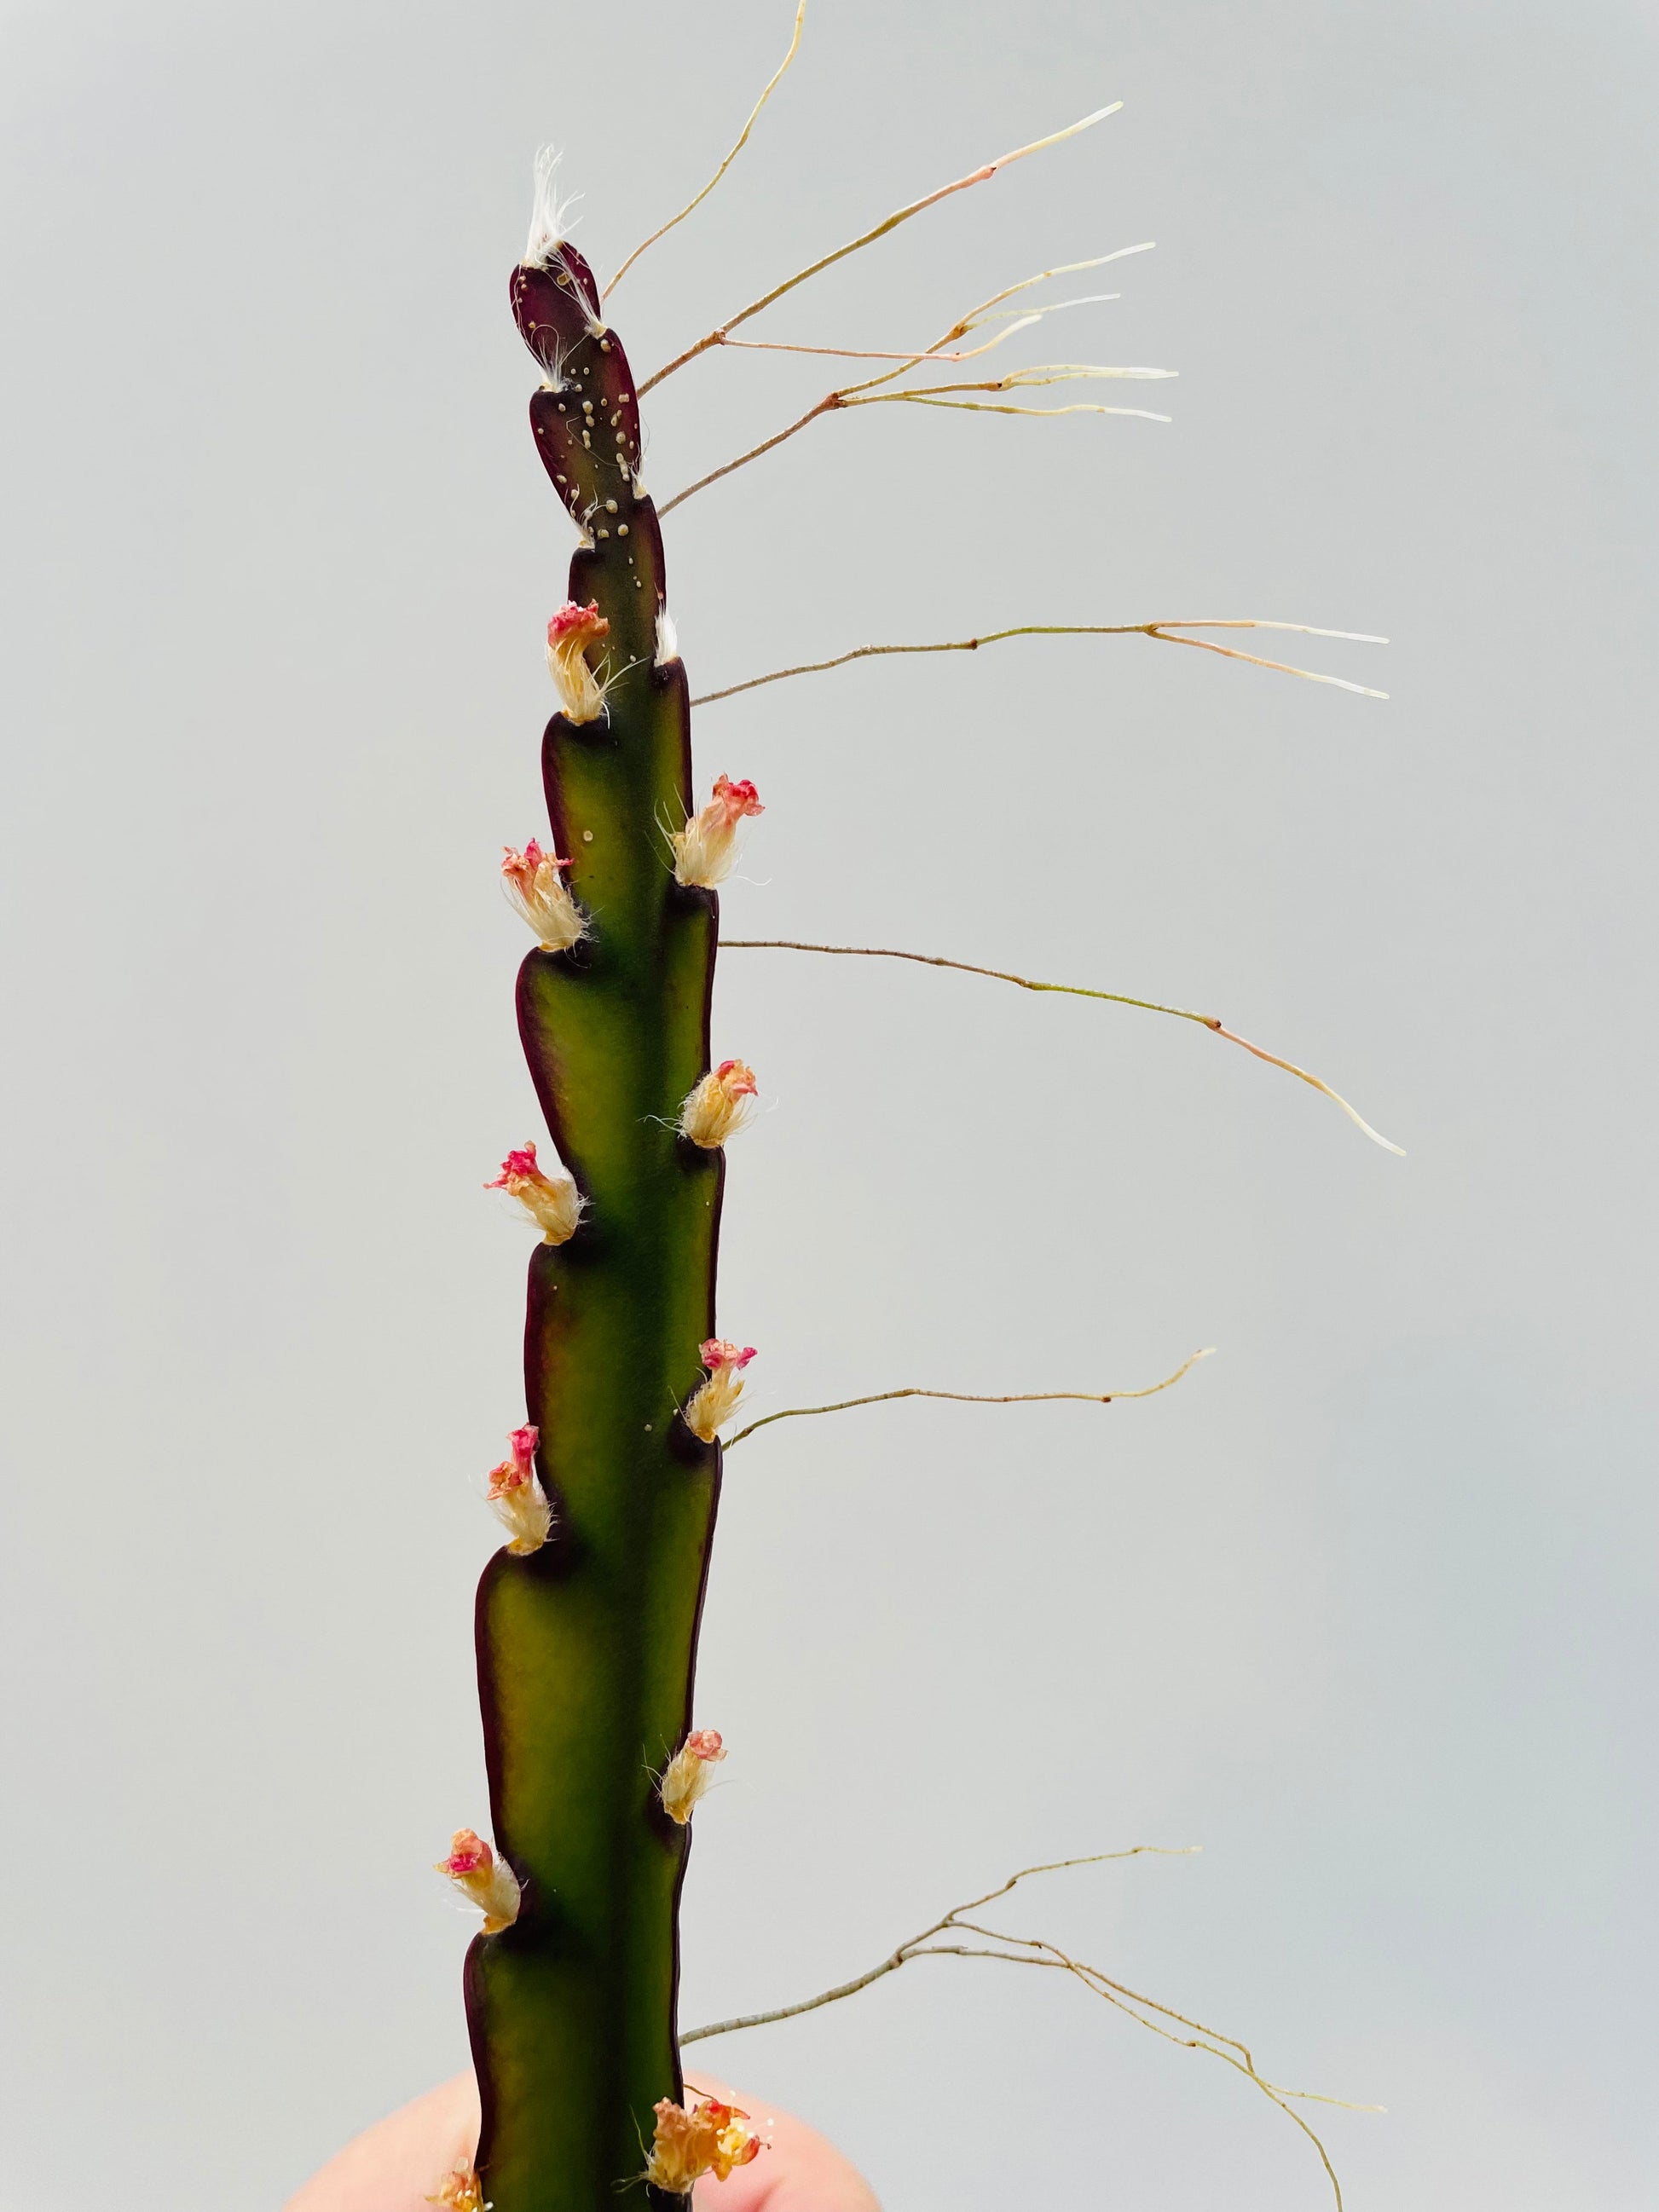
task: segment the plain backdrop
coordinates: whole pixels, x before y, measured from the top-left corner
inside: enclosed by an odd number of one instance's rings
[[[1010,1912],[1128,1984],[1242,2038],[1273,2076],[1389,2115],[1324,2112],[1351,2212],[1638,2212],[1659,2201],[1652,2111],[1654,103],[1648,5],[1536,0],[812,0],[802,52],[709,204],[628,276],[613,318],[641,374],[772,282],[898,204],[1110,99],[1124,111],[1083,137],[965,192],[773,311],[757,334],[841,346],[921,344],[1000,286],[1064,262],[1156,239],[1157,251],[1053,286],[1122,297],[1069,311],[1004,358],[1157,364],[1181,380],[1084,395],[1168,409],[1170,424],[893,409],[838,416],[700,497],[668,525],[672,602],[695,690],[866,641],[945,638],[1026,622],[1256,615],[1388,635],[1388,647],[1298,640],[1288,657],[1388,690],[1384,703],[1140,640],[1009,643],[971,657],[857,665],[706,708],[697,772],[757,779],[767,807],[725,903],[731,933],[910,947],[1212,1010],[1318,1071],[1409,1152],[1389,1157],[1332,1105],[1188,1024],[898,964],[731,952],[721,963],[715,1046],[757,1065],[769,1111],[733,1148],[721,1325],[760,1348],[757,1410],[911,1384],[981,1391],[1132,1387],[1213,1343],[1177,1390],[1112,1408],[902,1404],[771,1429],[732,1455],[707,1615],[698,1719],[726,1733],[687,1889],[686,2025],[845,1978],[1018,1866],[1138,1842],[1204,1850],[1052,1878]],[[0,2208],[260,2212],[348,2136],[465,2055],[458,1973],[467,1927],[428,1869],[453,1826],[484,1819],[470,1602],[494,1526],[478,1498],[521,1414],[522,1234],[478,1188],[509,1144],[538,1132],[511,1017],[523,941],[495,882],[500,846],[542,829],[541,637],[574,534],[542,480],[506,285],[538,142],[565,147],[581,245],[610,268],[711,171],[787,38],[790,1],[12,4],[4,10],[5,1884]],[[842,2141],[894,2208],[1308,2212],[1332,2200],[1313,2152],[1244,2080],[1154,2039],[1060,1978],[952,1961],[718,2049],[718,2064],[764,2103],[798,2108]],[[717,355],[647,403],[660,498],[790,419],[827,386],[828,365],[775,354]]]

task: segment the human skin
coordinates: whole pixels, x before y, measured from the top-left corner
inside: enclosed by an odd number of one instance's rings
[[[474,2156],[481,2112],[476,2080],[471,2072],[454,2077],[375,2124],[354,2140],[289,2200],[283,2212],[428,2212],[428,2200],[445,2175]],[[880,2212],[875,2195],[847,2160],[827,2141],[799,2119],[772,2110],[710,2076],[687,2079],[687,2091],[742,2106],[765,2132],[772,2147],[720,2184],[706,2176],[695,2191],[696,2212]]]

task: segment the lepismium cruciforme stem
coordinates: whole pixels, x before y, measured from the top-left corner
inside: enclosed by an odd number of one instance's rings
[[[714,1334],[714,1274],[724,1162],[676,1133],[678,1105],[708,1067],[708,1008],[718,929],[715,895],[678,886],[663,863],[659,822],[684,819],[690,805],[688,694],[682,665],[653,665],[653,628],[665,591],[661,539],[650,500],[635,495],[638,411],[623,349],[599,321],[597,288],[582,257],[562,245],[547,264],[514,272],[513,309],[533,354],[559,366],[530,404],[536,444],[556,491],[592,539],[572,560],[569,593],[610,623],[607,711],[581,724],[556,714],[544,734],[544,775],[556,846],[592,929],[569,951],[532,951],[518,977],[518,1019],[530,1071],[554,1142],[587,1201],[586,1217],[568,1243],[538,1245],[530,1265],[524,1366],[529,1419],[540,1431],[538,1474],[555,1509],[552,1540],[528,1558],[497,1553],[477,1595],[477,1652],[495,1842],[526,1887],[515,1923],[472,1943],[466,1973],[469,2020],[484,2112],[477,2168],[494,2212],[594,2212],[645,2195],[641,2175],[655,2101],[682,2093],[676,2040],[677,1905],[690,1833],[664,1814],[653,1783],[688,1731],[696,1632],[720,1480],[720,1448],[694,1438],[676,1413],[699,1379],[699,1344]]]

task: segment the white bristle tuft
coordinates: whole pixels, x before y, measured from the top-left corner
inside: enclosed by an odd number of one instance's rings
[[[550,260],[566,236],[565,215],[580,195],[559,193],[558,173],[562,155],[554,146],[545,145],[539,149],[535,158],[532,216],[522,264],[527,267],[544,266]]]

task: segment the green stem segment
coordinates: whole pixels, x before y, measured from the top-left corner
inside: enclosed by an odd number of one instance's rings
[[[537,1248],[530,1264],[526,1354],[528,1419],[540,1428],[538,1474],[556,1511],[551,1540],[529,1558],[495,1555],[477,1593],[477,1639],[495,1838],[525,1887],[516,1923],[471,1944],[465,1972],[469,2023],[484,2106],[477,2170],[494,2212],[604,2212],[647,2196],[641,2176],[658,2100],[682,2096],[676,2030],[678,1904],[690,1837],[661,1811],[654,1780],[689,1731],[696,1637],[720,1482],[720,1449],[694,1438],[678,1413],[700,1379],[699,1346],[714,1333],[714,1273],[724,1161],[676,1133],[679,1104],[709,1066],[708,1012],[719,923],[715,897],[675,884],[663,833],[690,811],[690,707],[683,665],[654,666],[654,624],[665,595],[660,534],[650,501],[636,495],[638,406],[623,349],[600,320],[598,289],[582,257],[562,246],[546,266],[516,270],[511,295],[520,331],[549,375],[530,405],[538,447],[554,486],[590,539],[572,562],[570,596],[606,617],[612,684],[603,716],[580,726],[556,714],[544,736],[544,773],[552,832],[592,933],[569,953],[528,955],[517,985],[520,1032],[550,1133],[588,1204],[569,1243]]]

